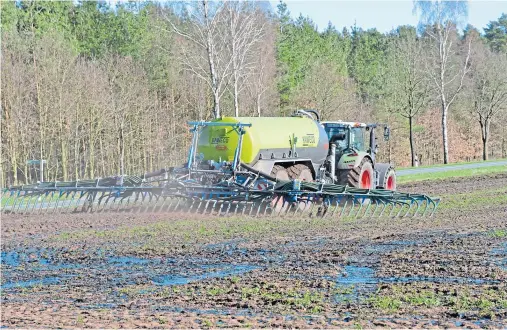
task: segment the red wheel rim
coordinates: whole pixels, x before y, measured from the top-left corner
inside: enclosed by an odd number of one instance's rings
[[[389,190],[393,190],[394,188],[394,180],[393,176],[389,176],[387,182],[387,189]]]
[[[361,187],[366,189],[370,189],[371,187],[371,179],[369,171],[364,171],[361,177]]]

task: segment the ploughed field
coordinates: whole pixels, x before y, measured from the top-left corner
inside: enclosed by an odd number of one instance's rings
[[[1,324],[6,327],[151,327],[279,327],[285,325],[293,327],[491,327],[507,327],[507,173],[487,176],[408,184],[398,187],[403,191],[424,193],[443,198],[437,214],[431,218],[334,219],[284,218],[216,218],[171,214],[137,214],[117,213],[81,214],[3,215],[1,233],[2,258],[1,263]]]

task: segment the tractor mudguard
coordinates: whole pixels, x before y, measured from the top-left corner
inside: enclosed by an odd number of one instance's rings
[[[358,151],[354,152],[350,151],[343,154],[339,160],[336,168],[339,170],[348,170],[359,166],[364,158],[367,157],[371,160],[371,159],[370,155],[366,152],[362,151]]]

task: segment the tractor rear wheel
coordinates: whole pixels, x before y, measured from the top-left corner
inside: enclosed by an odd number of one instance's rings
[[[346,185],[359,188],[368,189],[372,189],[374,185],[374,180],[373,167],[371,162],[368,158],[364,158],[361,162],[360,165],[349,170],[340,170],[338,173],[338,180],[339,184]]]
[[[296,179],[300,181],[311,182],[313,181],[313,175],[309,167],[303,164],[295,164],[297,165],[290,166],[287,170],[289,176],[292,180]]]

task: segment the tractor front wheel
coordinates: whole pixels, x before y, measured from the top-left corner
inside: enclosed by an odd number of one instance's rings
[[[374,178],[373,167],[371,162],[368,158],[364,158],[361,162],[360,165],[349,170],[340,170],[338,174],[339,174],[339,183],[343,185],[348,185],[354,187],[366,189],[372,189],[374,185]]]

